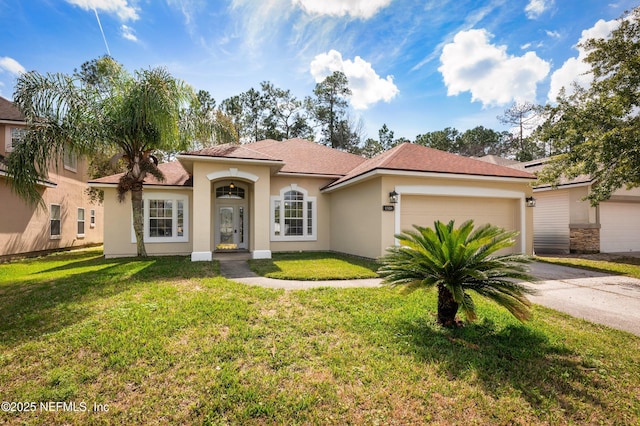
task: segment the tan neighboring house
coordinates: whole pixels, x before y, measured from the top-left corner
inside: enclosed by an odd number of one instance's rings
[[[301,139],[282,141],[266,140],[244,145],[223,145],[180,154],[177,161],[159,165],[166,178],[162,183],[149,177],[144,186],[144,233],[147,252],[152,255],[190,255],[193,261],[207,261],[226,251],[247,250],[255,258],[270,258],[273,252],[328,250],[372,258],[383,255],[387,247],[396,244],[394,235],[417,224],[431,227],[436,219],[444,221],[474,219],[477,224],[491,223],[520,233],[513,251],[533,253],[533,209],[527,207],[527,198],[532,197],[533,174],[407,143],[400,145],[370,160]],[[120,204],[117,199],[116,187],[120,174],[90,181],[90,185],[105,190],[105,231],[104,250],[107,257],[136,255],[130,200]]]
[[[539,185],[534,187],[534,196],[536,200],[536,206],[534,210],[534,248],[537,253],[611,253],[640,251],[640,188],[628,190],[620,188],[607,200],[594,207],[586,199],[596,182],[589,176],[581,176],[570,180],[564,179],[555,187],[548,185]],[[517,168],[535,173],[543,167],[549,159],[541,159],[519,164]]]
[[[24,118],[8,99],[0,97],[0,204],[0,258],[30,253],[68,248],[101,243],[103,239],[103,206],[91,203],[86,193],[88,176],[86,159],[68,155],[58,166],[50,166],[48,180],[41,182],[40,189],[46,208],[29,206],[12,192],[8,184],[5,160],[11,153],[14,147],[20,140],[26,126]]]

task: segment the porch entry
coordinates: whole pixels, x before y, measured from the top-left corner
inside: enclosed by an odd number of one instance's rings
[[[227,182],[215,187],[214,215],[215,251],[236,250],[246,250],[248,247],[248,213],[247,203],[245,197],[246,189],[243,185],[232,182]]]

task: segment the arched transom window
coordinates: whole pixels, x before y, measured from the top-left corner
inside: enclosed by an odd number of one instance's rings
[[[237,199],[245,199],[245,189],[238,186],[231,182],[229,185],[220,186],[216,188],[216,198]]]

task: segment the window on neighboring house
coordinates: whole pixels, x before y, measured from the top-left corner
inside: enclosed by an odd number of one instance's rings
[[[22,128],[10,127],[10,135],[7,135],[5,146],[5,150],[7,153],[12,152],[15,147],[22,141],[26,132],[26,129]]]
[[[63,161],[64,167],[65,169],[73,172],[77,172],[77,165],[78,159],[76,154],[69,149],[65,148],[63,154]]]
[[[287,188],[281,190],[280,195],[271,197],[271,239],[278,241],[316,240],[316,197],[310,197],[306,190],[298,187],[294,184]]]
[[[85,231],[85,209],[83,208],[78,208],[77,225],[77,236],[80,237],[84,237]]]
[[[188,197],[185,195],[154,193],[144,193],[143,198],[144,238],[145,242],[188,242]],[[132,242],[135,242],[135,235],[132,228]]]
[[[50,204],[50,239],[61,239],[61,206],[56,204]]]
[[[96,218],[95,216],[96,214],[94,209],[91,209],[90,212],[90,228],[94,228],[96,224]]]

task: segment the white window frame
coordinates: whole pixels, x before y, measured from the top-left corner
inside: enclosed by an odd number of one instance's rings
[[[96,224],[96,214],[95,209],[91,209],[90,212],[90,228],[95,228]]]
[[[173,193],[153,192],[143,192],[143,211],[144,233],[144,243],[180,243],[189,241],[189,196],[185,195]],[[173,201],[172,212],[172,237],[154,237],[150,236],[150,211],[149,204],[150,200]],[[178,236],[178,202],[182,202],[183,210],[183,223],[182,236]],[[131,219],[131,242],[134,243],[136,242],[133,226],[133,216]]]
[[[317,212],[317,198],[314,196],[309,196],[308,191],[300,187],[295,183],[281,189],[279,195],[270,197],[270,237],[271,241],[317,241],[317,223],[318,219]],[[285,193],[290,191],[296,191],[303,194],[303,200],[299,200],[303,203],[303,215],[302,219],[303,223],[302,227],[303,231],[303,235],[277,235],[276,232],[277,227],[275,210],[279,207],[279,224],[282,229],[284,228],[285,198]],[[311,233],[309,233],[308,224],[309,218],[311,221]],[[311,210],[311,218],[308,215],[309,210]],[[308,207],[311,202],[311,209]]]
[[[85,221],[86,216],[86,212],[84,208],[78,208],[77,211],[77,228],[76,226],[77,233],[77,237],[79,238],[83,238],[85,237],[86,227],[86,219]],[[79,232],[80,225],[82,222],[82,228],[83,232]],[[81,214],[82,211],[82,216]]]
[[[49,208],[50,215],[49,234],[50,232],[49,238],[54,240],[61,239],[62,233],[62,212],[60,204],[50,204],[50,210]],[[53,230],[52,225],[53,221],[57,221],[59,224],[58,228],[59,232],[58,234],[53,234]],[[54,206],[58,208],[58,217],[54,218],[53,210]]]
[[[23,136],[26,131],[26,128],[20,127],[11,127],[7,126],[5,132],[5,152],[8,153],[13,152],[16,144],[14,144],[14,131],[22,133]]]

